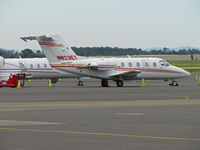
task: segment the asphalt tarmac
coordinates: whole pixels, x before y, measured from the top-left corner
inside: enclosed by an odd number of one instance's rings
[[[124,83],[124,87],[116,87],[115,82],[109,81],[110,87],[100,87],[100,80],[95,79],[83,80],[85,86],[79,87],[77,85],[77,79],[64,79],[60,82],[59,82],[53,87],[48,87],[48,80],[37,80],[30,82],[26,82],[26,86],[20,89],[10,88],[1,88],[0,91],[1,98],[0,102],[19,102],[17,101],[26,102],[37,102],[46,101],[50,102],[61,101],[87,101],[112,100],[116,101],[117,100],[151,100],[174,99],[183,99],[185,98],[196,99],[200,98],[200,87],[196,81],[194,76],[182,79],[178,79],[179,87],[171,87],[168,82],[161,80],[152,81],[152,80],[145,84],[145,88],[141,88],[141,81],[127,81]]]
[[[67,150],[85,150],[128,150],[132,149],[143,150],[158,150],[162,149],[191,150],[199,150],[200,146],[200,87],[194,79],[194,76],[178,80],[180,86],[176,87],[169,86],[167,82],[161,81],[149,81],[144,89],[141,86],[141,81],[127,81],[123,88],[116,87],[114,82],[110,82],[110,87],[106,88],[100,87],[100,81],[95,79],[84,80],[85,87],[77,87],[76,79],[64,79],[53,87],[48,87],[47,80],[37,80],[30,83],[26,82],[26,87],[20,89],[4,88],[0,88],[0,150],[46,150]]]

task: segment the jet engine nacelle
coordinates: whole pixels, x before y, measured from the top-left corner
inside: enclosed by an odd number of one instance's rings
[[[0,58],[0,68],[3,68],[5,63],[5,61],[3,57],[1,55]]]

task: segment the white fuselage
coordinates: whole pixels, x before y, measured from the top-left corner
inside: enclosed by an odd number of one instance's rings
[[[103,85],[107,86],[107,81],[104,82],[104,80],[116,80],[116,82],[119,87],[123,86],[123,80],[144,79],[172,79],[184,77],[191,75],[186,71],[180,68],[171,65],[164,60],[159,58],[100,58],[81,58],[74,53],[74,52],[62,38],[58,35],[42,35],[44,36],[39,36],[21,37],[21,39],[25,41],[30,40],[37,40],[52,67],[66,72],[71,73],[78,75],[96,78],[102,79]]]
[[[4,59],[4,63],[0,69],[0,80],[7,80],[10,74],[16,74],[25,73],[26,76],[24,77],[27,79],[42,79],[59,78],[73,78],[78,76],[70,73],[60,71],[52,68],[49,64],[48,60],[45,58],[10,58],[8,59]]]
[[[185,77],[189,75],[190,75],[190,73],[178,67],[172,66],[174,65],[169,65],[167,62],[162,59],[158,58],[92,58],[88,59],[82,59],[74,61],[57,64],[51,64],[52,67],[71,73],[77,74],[78,75],[91,77],[95,78],[106,79],[116,80],[121,79],[125,80],[140,79],[172,79]],[[128,73],[133,71],[137,72],[132,75],[128,74]]]

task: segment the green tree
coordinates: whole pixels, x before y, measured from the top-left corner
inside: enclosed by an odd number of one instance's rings
[[[25,49],[21,51],[21,57],[24,58],[30,58],[34,57],[34,52],[30,49]]]

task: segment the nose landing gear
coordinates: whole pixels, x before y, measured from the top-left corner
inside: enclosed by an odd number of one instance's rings
[[[173,86],[178,86],[180,85],[176,82],[178,81],[172,80],[170,84],[168,85]]]

